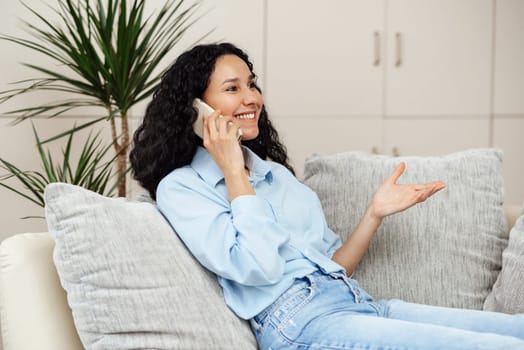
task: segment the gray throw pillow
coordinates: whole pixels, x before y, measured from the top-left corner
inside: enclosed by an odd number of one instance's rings
[[[46,189],[46,216],[50,233],[55,241],[54,260],[62,285],[66,291],[76,327],[85,349],[256,349],[255,339],[246,321],[239,319],[225,304],[215,276],[203,269],[189,253],[170,226],[152,203],[107,198],[79,187],[65,184],[51,184]]]
[[[502,269],[495,283],[491,292],[488,296],[484,305],[484,310],[511,313],[524,313],[524,212],[518,219],[510,232],[508,247],[503,251],[502,260]]]
[[[479,149],[460,152],[440,157],[393,157],[355,152],[342,153],[328,156],[315,155],[306,160],[304,182],[319,195],[329,226],[345,240],[356,226],[377,188],[402,160],[407,164],[406,170],[398,183],[422,183],[438,180],[444,181],[448,187],[426,201],[406,211],[385,218],[354,276],[366,290],[376,298],[398,298],[408,301],[443,306],[481,309],[501,267],[501,255],[507,241],[507,231],[503,208],[502,152],[492,149]]]

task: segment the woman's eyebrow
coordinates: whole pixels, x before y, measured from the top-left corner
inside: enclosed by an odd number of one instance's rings
[[[223,81],[221,85],[224,85],[228,83],[239,82],[240,80],[240,79],[236,77],[237,78],[230,78]]]
[[[240,78],[236,77],[234,78],[229,78],[225,80],[220,84],[223,85],[230,83],[238,83],[240,80]],[[250,82],[257,79],[255,74],[251,74],[248,78],[247,81]]]

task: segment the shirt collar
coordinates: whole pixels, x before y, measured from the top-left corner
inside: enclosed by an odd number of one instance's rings
[[[200,146],[199,146],[195,155],[191,163],[191,167],[211,186],[215,186],[224,179],[223,172],[206,149]],[[247,147],[242,146],[242,150],[244,154],[245,162],[250,172],[250,179],[255,182],[265,180],[269,183],[271,183],[273,179],[270,163],[263,160]]]

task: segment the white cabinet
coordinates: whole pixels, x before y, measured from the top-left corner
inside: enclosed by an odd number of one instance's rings
[[[352,1],[336,0],[324,1],[322,7],[314,0],[268,0],[267,17],[267,99],[275,114],[282,116],[305,116],[312,115],[351,116],[380,115],[400,117],[422,117],[461,116],[487,118],[490,112],[490,93],[493,0],[392,0]]]
[[[491,82],[492,23],[493,5],[491,0],[387,0],[387,34],[386,97],[386,116],[440,117],[445,116],[488,118],[490,112]]]
[[[493,146],[503,149],[504,153],[504,174],[506,193],[506,202],[516,204],[522,204],[524,200],[524,76],[524,0],[496,0],[495,50],[494,61],[493,140]]]
[[[284,117],[333,116],[337,117],[360,116],[378,116],[382,115],[383,83],[383,52],[384,0],[331,0],[322,2],[310,0],[267,0],[267,50],[265,99],[273,115]]]
[[[496,0],[496,19],[494,81],[494,110],[495,116],[519,115],[520,117],[524,117],[524,1],[520,0]]]
[[[321,2],[309,0],[267,0],[267,21],[265,87],[265,102],[286,146],[298,176],[302,176],[304,160],[311,153],[327,154],[352,150],[380,151],[382,135],[384,60],[384,0],[333,0]]]
[[[379,153],[428,155],[448,153],[471,147],[488,147],[490,143],[491,83],[493,16],[493,0],[378,0],[366,1],[328,0],[321,3],[311,0],[267,0],[266,100],[270,113],[284,129],[291,157],[298,166],[309,151],[332,152],[351,150],[378,151]]]

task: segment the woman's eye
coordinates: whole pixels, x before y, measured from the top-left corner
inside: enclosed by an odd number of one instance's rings
[[[237,91],[237,87],[235,86],[230,86],[226,88],[226,91],[230,91],[232,92]]]
[[[254,89],[252,88],[257,88],[257,85],[255,81],[254,81],[249,84],[249,88]]]

